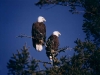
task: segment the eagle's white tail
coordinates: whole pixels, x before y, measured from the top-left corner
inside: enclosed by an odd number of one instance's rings
[[[42,51],[43,48],[42,45],[38,44],[36,44],[36,50],[38,51]]]
[[[49,56],[50,61],[52,61],[52,56]]]

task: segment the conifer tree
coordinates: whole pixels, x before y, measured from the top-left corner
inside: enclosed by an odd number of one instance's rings
[[[27,45],[23,46],[24,47],[20,50],[22,51],[17,50],[17,54],[13,54],[13,55],[7,64],[7,69],[8,67],[9,71],[8,75],[29,75],[35,72],[36,69],[38,65],[38,63],[36,63],[34,59],[31,59],[30,60],[30,55],[27,47],[25,46]],[[31,60],[31,62],[29,61]]]

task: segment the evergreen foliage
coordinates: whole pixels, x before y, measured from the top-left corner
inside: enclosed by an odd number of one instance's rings
[[[38,65],[37,61],[36,63],[34,59],[31,60],[31,63],[30,61],[30,57],[29,52],[27,47],[26,49],[26,45],[22,47],[24,48],[21,49],[21,51],[17,50],[17,54],[13,54],[13,55],[7,64],[7,69],[8,67],[9,71],[8,75],[29,75],[35,72],[36,69]]]

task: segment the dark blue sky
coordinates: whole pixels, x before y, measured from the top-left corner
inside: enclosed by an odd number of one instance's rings
[[[6,67],[8,61],[12,55],[12,53],[17,53],[16,49],[17,50],[20,50],[25,43],[27,43],[27,46],[31,48],[29,48],[30,55],[37,59],[39,59],[45,61],[49,61],[47,57],[46,58],[45,50],[44,50],[41,52],[36,52],[34,48],[32,46],[32,40],[29,38],[17,38],[15,37],[22,33],[27,35],[30,36],[31,36],[31,31],[32,23],[36,21],[38,16],[42,16],[45,17],[46,21],[47,35],[48,38],[52,33],[53,31],[58,30],[61,34],[60,38],[59,36],[60,43],[60,47],[63,47],[68,46],[72,48],[76,45],[75,44],[74,42],[77,38],[81,38],[79,39],[84,40],[85,35],[82,30],[83,17],[83,14],[72,14],[68,11],[69,7],[60,6],[56,6],[52,8],[49,7],[51,7],[51,4],[50,6],[46,6],[41,9],[33,4],[39,0],[29,0],[31,1],[25,0],[0,0],[0,36],[1,34],[0,39],[0,75],[7,75],[8,71]],[[73,51],[68,51],[64,54],[72,55]],[[47,8],[51,8],[49,9]]]

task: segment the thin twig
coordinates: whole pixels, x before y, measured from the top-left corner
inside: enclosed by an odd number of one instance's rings
[[[28,38],[33,38],[35,37],[24,35],[26,34],[22,34],[18,36],[16,36],[16,38],[20,37],[21,38],[25,37]]]
[[[37,62],[49,64],[51,64],[51,62],[45,62],[40,60],[36,60],[35,58],[36,63]]]
[[[54,5],[49,8],[46,8],[46,10],[50,9],[56,6],[57,5]]]

